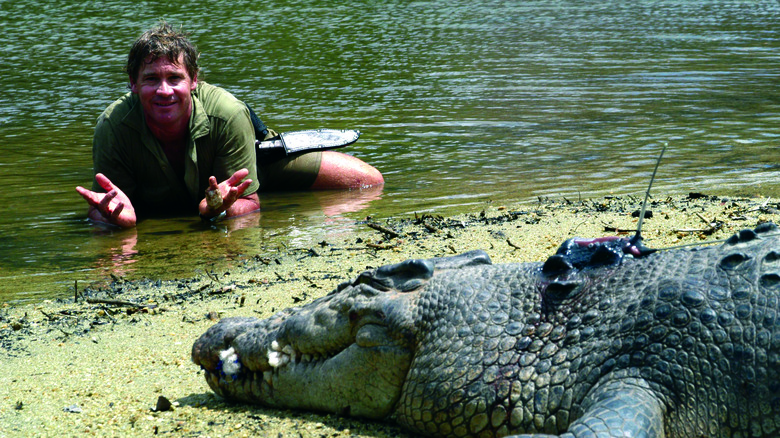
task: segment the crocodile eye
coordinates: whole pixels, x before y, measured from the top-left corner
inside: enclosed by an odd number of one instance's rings
[[[542,269],[543,274],[549,277],[557,276],[566,274],[573,270],[573,266],[571,262],[565,256],[557,254],[548,258],[545,262]]]
[[[620,264],[623,256],[622,252],[614,248],[612,248],[606,245],[601,245],[595,250],[588,263],[589,267],[614,266]]]
[[[580,289],[582,284],[576,281],[555,281],[550,283],[544,291],[544,299],[549,300],[561,300],[575,296]]]

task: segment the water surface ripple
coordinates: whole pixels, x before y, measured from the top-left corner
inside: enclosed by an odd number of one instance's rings
[[[0,299],[20,301],[71,294],[74,280],[95,280],[108,274],[162,278],[192,275],[196,267],[222,266],[282,245],[304,245],[351,232],[357,218],[479,210],[488,202],[531,201],[540,196],[568,197],[642,193],[662,143],[671,146],[659,173],[655,193],[705,192],[722,195],[780,195],[780,109],[778,51],[780,47],[780,7],[776,1],[484,1],[356,1],[330,2],[294,0],[200,2],[157,2],[20,0],[0,2],[0,168],[4,186],[0,197],[0,271]],[[269,125],[280,131],[323,127],[360,129],[364,136],[347,151],[374,164],[386,175],[387,185],[379,190],[339,193],[306,193],[263,195],[263,215],[249,227],[233,231],[227,225],[208,230],[191,217],[144,221],[133,231],[103,230],[84,221],[85,205],[72,188],[91,183],[91,133],[99,111],[127,90],[122,68],[131,41],[162,17],[191,31],[202,53],[203,79],[226,88],[255,107]]]

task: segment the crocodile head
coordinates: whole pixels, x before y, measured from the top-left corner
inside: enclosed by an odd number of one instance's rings
[[[487,255],[480,252],[446,260],[437,265],[436,260],[412,260],[363,273],[353,281],[342,283],[331,293],[302,307],[284,310],[265,320],[253,318],[225,318],[202,335],[192,347],[192,360],[204,369],[208,384],[218,394],[226,398],[251,402],[273,407],[306,409],[371,418],[383,418],[389,416],[399,398],[414,352],[418,336],[415,326],[418,293],[437,270],[476,263],[489,263]]]
[[[380,418],[388,415],[399,395],[403,380],[409,367],[413,344],[411,315],[406,311],[415,295],[394,291],[382,291],[363,285],[345,288],[344,293],[328,295],[302,308],[285,310],[266,320],[251,318],[226,318],[206,332],[193,347],[192,356],[195,363],[203,366],[209,386],[221,396],[276,407],[308,409],[373,418]]]

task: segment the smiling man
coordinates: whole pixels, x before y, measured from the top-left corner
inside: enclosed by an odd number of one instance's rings
[[[238,216],[260,209],[258,178],[268,187],[296,189],[337,189],[380,185],[384,182],[380,172],[358,159],[335,151],[312,152],[267,163],[257,163],[255,148],[255,132],[247,106],[225,90],[198,80],[198,52],[185,34],[163,22],[140,36],[131,49],[126,67],[131,92],[112,103],[98,118],[93,141],[93,159],[95,178],[91,191],[79,186],[76,190],[90,205],[88,215],[91,220],[126,227],[134,227],[140,215],[173,214],[197,210],[204,220]],[[266,138],[277,135],[270,130]]]

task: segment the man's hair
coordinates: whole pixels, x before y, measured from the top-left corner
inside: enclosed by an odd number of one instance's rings
[[[180,55],[183,55],[183,64],[191,78],[195,78],[199,72],[197,61],[199,55],[194,44],[189,41],[189,34],[180,29],[178,31],[166,22],[162,20],[158,25],[143,33],[134,44],[130,51],[125,69],[132,82],[136,81],[143,64],[151,63],[162,57],[174,62],[178,61]]]

